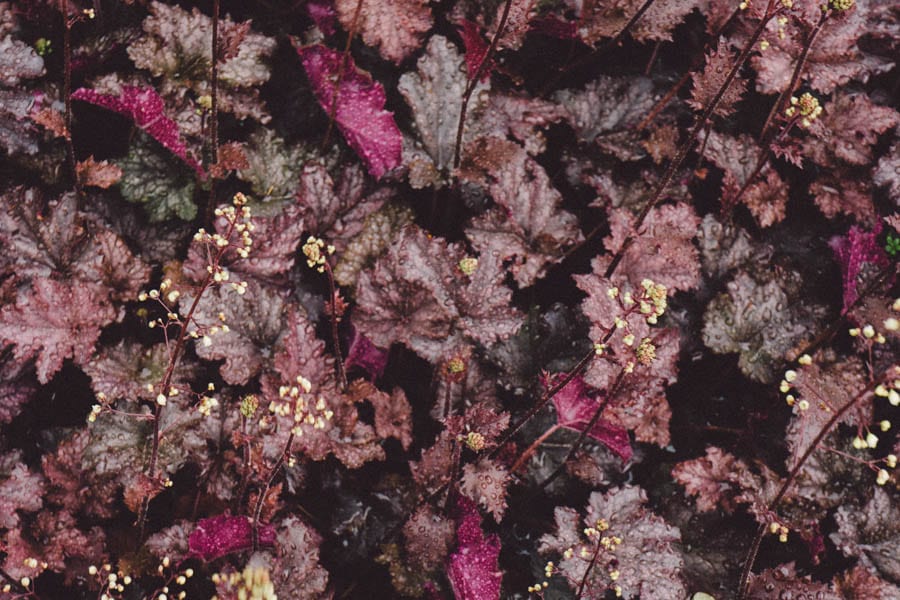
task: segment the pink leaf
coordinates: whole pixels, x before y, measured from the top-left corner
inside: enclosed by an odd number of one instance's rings
[[[238,516],[218,515],[220,516],[200,520],[189,538],[189,546],[191,554],[205,561],[210,561],[225,555],[253,548],[252,527],[250,519],[245,516]],[[259,524],[258,533],[258,542],[261,547],[273,546],[275,541],[275,530],[271,525]]]
[[[342,69],[342,53],[318,44],[309,46],[297,46],[297,51],[320,104],[327,113],[331,112],[336,93],[337,97],[334,119],[347,141],[365,162],[370,175],[378,178],[401,164],[402,137],[391,112],[384,110],[386,99],[384,89],[380,83],[373,81],[368,73],[357,68],[352,58],[348,57]],[[340,84],[335,83],[340,78]]]
[[[487,600],[499,598],[502,576],[498,564],[500,545],[499,537],[495,535],[485,537],[481,527],[481,518],[474,503],[466,497],[461,497],[456,507],[460,515],[460,521],[457,531],[458,549],[450,558],[447,568],[447,574],[452,586],[456,600]]]
[[[864,263],[870,263],[882,269],[889,265],[889,260],[883,249],[878,243],[877,237],[881,230],[880,221],[872,232],[866,232],[857,226],[852,226],[847,235],[842,237],[836,236],[829,240],[829,245],[834,252],[841,268],[843,287],[843,314],[847,311],[858,298],[857,288],[858,282],[857,278],[860,274]]]
[[[599,406],[597,400],[589,395],[583,377],[577,377],[572,380],[555,395],[552,400],[557,413],[557,423],[563,427],[580,432],[584,431]],[[624,461],[628,461],[632,455],[632,449],[627,431],[620,427],[616,426],[601,418],[591,428],[588,432],[589,436],[602,443]],[[550,375],[544,377],[544,385],[549,388],[560,378],[561,374]]]
[[[120,97],[85,88],[81,88],[72,93],[71,98],[87,102],[126,116],[132,119],[136,125],[195,170],[200,177],[205,177],[205,173],[199,163],[189,154],[180,134],[177,124],[165,115],[163,100],[155,90],[149,87],[142,87],[123,85]]]

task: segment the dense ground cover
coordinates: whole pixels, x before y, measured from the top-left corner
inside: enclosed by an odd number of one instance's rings
[[[359,0],[267,1],[37,0],[0,2],[0,560],[0,598],[458,598],[900,598],[900,476],[897,256],[900,249],[898,6],[884,0],[546,0]]]

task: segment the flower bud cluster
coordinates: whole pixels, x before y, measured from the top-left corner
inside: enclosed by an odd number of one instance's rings
[[[314,268],[321,273],[325,271],[326,255],[333,255],[336,248],[332,245],[326,245],[324,241],[320,238],[310,236],[307,241],[302,247],[302,251],[307,258],[307,264],[310,268]]]
[[[769,526],[769,531],[774,535],[778,535],[779,542],[786,543],[788,540],[789,529],[782,524],[776,522],[772,522]]]
[[[465,257],[458,262],[458,267],[461,272],[467,276],[472,276],[477,269],[478,265],[478,259],[473,257]]]
[[[113,572],[112,565],[107,563],[100,566],[93,565],[89,565],[87,571],[89,576],[94,579],[100,589],[100,593],[98,597],[102,600],[119,600],[127,596],[126,591],[128,587],[133,581],[132,577],[121,569]],[[128,594],[133,593],[129,591]]]
[[[665,287],[645,278],[641,283],[641,288],[637,296],[629,291],[622,292],[617,286],[610,286],[606,292],[607,297],[618,304],[620,314],[613,319],[614,328],[609,331],[603,341],[594,344],[595,355],[602,356],[613,353],[620,353],[624,356],[633,356],[634,360],[626,359],[623,366],[625,373],[632,373],[637,363],[648,367],[655,360],[657,348],[649,336],[644,335],[648,330],[647,325],[654,325],[658,323],[658,318],[664,314],[667,306],[667,291]],[[611,351],[610,342],[614,330],[622,330],[623,334],[619,339],[624,347],[619,349],[615,343]],[[646,324],[634,321],[639,314]]]
[[[610,527],[609,522],[601,518],[596,521],[593,526],[585,527],[582,531],[585,541],[574,546],[568,548],[562,553],[563,564],[561,569],[551,562],[547,562],[544,575],[548,578],[554,574],[562,572],[583,572],[583,567],[572,568],[568,563],[572,561],[590,562],[596,565],[595,568],[604,568],[608,582],[603,584],[619,598],[622,594],[622,588],[617,582],[620,578],[619,562],[615,556],[616,549],[623,543],[623,538],[617,535],[610,535],[606,533]],[[546,587],[545,582],[529,588],[529,592],[536,592]]]
[[[829,0],[827,7],[833,10],[838,11],[844,11],[848,10],[854,6],[856,0]]]
[[[324,429],[335,413],[328,408],[324,399],[320,397],[314,400],[310,394],[312,387],[311,382],[302,376],[296,376],[296,385],[284,385],[279,387],[279,400],[273,400],[269,405],[269,412],[277,417],[285,417],[292,416],[294,425],[291,431],[298,437],[303,435],[303,425],[308,425],[316,429]]]
[[[799,98],[792,96],[790,99],[791,106],[784,111],[789,118],[798,115],[801,119],[801,125],[806,128],[810,127],[811,123],[819,117],[823,110],[818,99],[813,96],[809,93],[804,93]]]
[[[276,600],[277,598],[268,568],[263,565],[248,565],[240,573],[234,572],[229,574],[221,573],[214,574],[211,578],[216,585],[219,592],[230,598],[243,598],[257,600]]]

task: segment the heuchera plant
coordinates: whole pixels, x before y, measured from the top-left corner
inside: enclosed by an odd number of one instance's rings
[[[317,0],[306,2],[131,0],[0,0],[0,579],[0,600],[75,598],[221,598],[635,599],[900,598],[900,289],[900,148],[897,86],[900,21],[895,3],[884,0]]]

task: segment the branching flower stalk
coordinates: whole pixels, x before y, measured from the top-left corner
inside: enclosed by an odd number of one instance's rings
[[[167,367],[159,387],[159,394],[154,405],[151,455],[145,472],[150,479],[156,479],[161,437],[160,425],[162,412],[167,402],[167,398],[173,390],[172,383],[176,369],[180,362],[188,339],[200,337],[197,330],[189,330],[189,326],[194,322],[194,315],[204,293],[211,287],[228,280],[227,270],[220,266],[222,258],[231,247],[231,239],[235,232],[240,233],[242,247],[236,249],[240,257],[245,257],[249,247],[249,234],[253,223],[249,223],[250,211],[246,204],[246,198],[240,193],[234,197],[234,205],[239,211],[232,207],[217,209],[216,213],[227,218],[228,225],[224,235],[208,234],[203,228],[195,235],[194,240],[199,243],[205,243],[212,252],[206,275],[197,289],[190,306],[182,320],[176,313],[168,310],[168,321],[151,321],[151,327],[161,324],[165,335],[168,336],[168,326],[178,326],[178,334],[172,347],[167,337],[167,347],[171,347]],[[143,540],[143,536],[150,496],[146,496],[142,502],[138,520],[139,537]],[[144,300],[148,297],[159,301],[168,309],[157,290],[153,290],[146,294],[142,293],[139,299]],[[246,290],[246,283],[231,283],[236,291],[241,294]],[[169,298],[173,301],[177,299],[177,293],[171,291]]]
[[[791,106],[784,113],[788,116],[788,120],[775,139],[770,141],[766,146],[761,149],[753,169],[733,198],[728,203],[723,203],[722,210],[723,214],[728,214],[734,207],[738,205],[742,197],[755,181],[767,164],[771,153],[771,144],[783,139],[798,123],[807,128],[810,123],[818,117],[822,110],[817,99],[808,93],[804,93],[800,98],[791,97]]]
[[[793,71],[788,85],[781,93],[772,108],[760,132],[759,141],[763,148],[767,148],[769,140],[767,139],[770,133],[776,117],[781,114],[787,107],[787,102],[797,87],[811,47],[816,38],[833,11],[829,8],[823,11],[820,18],[807,37]]]
[[[785,136],[795,124],[803,118],[808,118],[809,114],[804,115],[795,109],[793,114],[789,115],[791,118],[780,133],[776,133],[773,128],[777,117],[790,111],[794,107],[788,108],[788,101],[796,105],[797,99],[791,95],[797,87],[810,50],[814,41],[832,13],[831,8],[823,11],[822,15],[807,37],[794,68],[788,85],[781,93],[772,108],[759,134],[760,153],[753,170],[747,178],[734,198],[727,206],[723,206],[723,213],[729,212],[733,207],[737,206],[744,193],[751,186],[767,163],[770,156],[770,148],[776,136]]]
[[[241,479],[235,499],[233,509],[237,512],[249,484],[249,479],[251,471],[251,454],[250,441],[248,433],[248,422],[255,414],[259,404],[257,397],[253,394],[249,394],[242,399],[240,407],[241,421],[242,470]]]
[[[327,258],[334,253],[335,249],[332,245],[326,245],[322,239],[311,236],[303,246],[302,250],[307,259],[307,263],[310,268],[314,268],[320,273],[326,273],[329,286],[329,300],[331,329],[335,360],[335,374],[339,392],[347,391],[348,383],[343,362],[338,329],[339,308],[337,291],[332,268]]]
[[[879,382],[885,382],[900,375],[900,365],[892,365],[861,390],[832,415],[830,419],[824,424],[791,470],[779,489],[775,497],[768,505],[767,512],[774,513],[810,457],[820,446],[823,440],[851,409],[855,407],[859,402],[873,393]],[[739,600],[747,597],[750,581],[750,575],[762,540],[769,527],[765,524],[761,524],[752,542],[743,563],[739,586]]]

